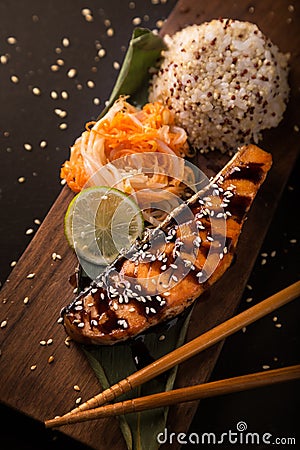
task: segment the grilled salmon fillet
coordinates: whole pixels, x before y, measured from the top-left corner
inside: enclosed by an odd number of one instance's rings
[[[221,277],[231,264],[246,215],[272,164],[271,155],[254,145],[249,145],[241,148],[221,171],[209,182],[205,188],[192,196],[187,202],[175,209],[161,225],[153,230],[148,230],[143,238],[135,243],[125,255],[121,255],[68,306],[62,310],[63,321],[66,331],[75,341],[87,344],[110,345],[130,338],[163,321],[179,314]]]

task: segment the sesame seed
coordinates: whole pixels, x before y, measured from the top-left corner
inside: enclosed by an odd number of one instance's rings
[[[114,34],[114,29],[110,27],[110,28],[107,29],[106,33],[108,37],[112,37]]]
[[[69,98],[69,95],[66,91],[62,91],[61,94],[62,99],[64,99],[65,100]]]
[[[59,123],[59,127],[62,131],[63,130],[67,129],[68,126],[67,123],[61,123],[60,125]]]
[[[10,80],[15,84],[19,82],[19,78],[15,75],[11,75]]]
[[[93,99],[93,103],[96,105],[99,105],[100,103],[100,99],[96,97]]]
[[[288,241],[292,244],[293,244],[297,243],[297,239],[293,239],[295,238],[291,239]]]
[[[37,365],[32,365],[30,368],[31,371],[34,371],[37,367]]]
[[[160,337],[159,335],[159,341],[161,341],[165,340],[166,336],[165,335],[161,335]]]
[[[298,133],[299,131],[300,130],[298,125],[294,125],[293,130],[294,128],[294,131]]]
[[[49,355],[48,362],[49,364],[53,363],[54,359],[54,357],[52,354],[50,357]]]
[[[52,99],[57,99],[58,97],[58,93],[56,91],[52,91],[51,90],[50,95]]]
[[[54,110],[55,114],[59,116],[61,118],[63,118],[67,116],[67,112],[66,111],[59,108],[55,108]]]
[[[86,83],[89,88],[94,88],[95,87],[95,83],[91,80],[88,80],[87,83]]]
[[[261,265],[265,265],[267,261],[264,257],[261,261]]]
[[[278,328],[281,328],[282,326],[282,324],[281,323],[277,323],[274,325]]]
[[[101,58],[103,58],[106,54],[106,50],[103,48],[101,48],[98,52],[98,56]]]
[[[46,345],[51,345],[53,343],[53,339],[49,338],[51,339],[48,339],[46,343],[48,344]]]
[[[81,403],[82,399],[81,397],[78,397],[75,402],[77,405]]]
[[[32,228],[28,228],[30,229],[27,229],[25,233],[26,235],[30,235],[34,233],[34,230]]]
[[[23,301],[23,302],[25,305],[28,304],[29,300],[29,298],[30,297],[26,296]]]
[[[115,61],[113,63],[113,67],[115,70],[119,70],[120,66],[119,62]]]
[[[61,324],[63,321],[63,317],[60,317],[57,321],[58,324]]]
[[[42,140],[39,144],[40,148],[45,148],[47,146],[47,142],[44,140]]]
[[[264,365],[261,367],[265,370],[271,369],[270,368],[270,366],[268,365]]]
[[[83,328],[84,327],[84,323],[83,322],[79,322],[77,326],[79,327],[77,328]]]
[[[56,64],[52,64],[50,67],[51,71],[56,72],[59,70],[59,66]]]
[[[294,12],[294,5],[290,4],[289,6],[288,4],[288,11],[290,12]]]
[[[35,273],[29,273],[26,278],[29,279],[33,279],[35,277]]]
[[[77,70],[74,68],[72,68],[68,70],[67,75],[69,78],[74,78],[77,74]]]
[[[8,57],[5,55],[1,55],[0,58],[0,63],[2,64],[6,64],[8,61]]]
[[[13,36],[11,36],[7,38],[7,43],[11,45],[13,45],[17,43],[17,41],[15,37]]]
[[[243,327],[242,330],[243,333],[247,332],[246,331],[246,327]]]
[[[3,320],[1,323],[0,327],[3,328],[5,328],[7,325],[7,320]]]
[[[254,298],[250,297],[246,299],[246,302],[249,303],[253,301],[253,299]]]
[[[37,96],[41,95],[41,92],[39,88],[37,87],[33,87],[32,89],[32,93]]]
[[[68,347],[70,347],[70,339],[68,339],[68,337],[64,340],[64,344]]]
[[[47,344],[45,340],[42,340],[38,343],[42,346],[45,346]]]
[[[66,37],[65,36],[62,40],[62,44],[64,47],[68,47],[70,44],[70,42],[68,38]]]
[[[23,177],[19,177],[18,180],[19,183],[24,183],[25,181],[25,177],[21,176]]]
[[[93,14],[92,13],[92,11],[88,8],[83,8],[81,11],[81,14],[84,16]]]
[[[13,267],[18,263],[16,261],[12,261],[10,264],[11,267]]]
[[[31,151],[32,149],[32,145],[28,143],[25,143],[24,145],[24,149],[28,151]]]
[[[80,391],[80,387],[78,385],[74,385],[73,388],[75,391]]]
[[[142,20],[140,17],[134,17],[132,20],[132,24],[136,26],[140,24],[141,24]]]

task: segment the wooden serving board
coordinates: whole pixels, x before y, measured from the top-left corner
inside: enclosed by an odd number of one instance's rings
[[[100,390],[99,384],[80,347],[71,342],[69,348],[65,343],[66,336],[63,327],[57,324],[60,310],[74,297],[68,280],[77,263],[65,240],[63,230],[63,219],[67,206],[73,195],[68,188],[64,188],[38,231],[1,290],[1,320],[7,320],[7,325],[0,330],[1,347],[0,369],[1,373],[0,400],[5,404],[41,421],[65,412],[74,407],[76,398],[88,399]],[[162,33],[171,33],[188,24],[199,23],[213,18],[226,17],[252,21],[279,46],[282,51],[291,53],[291,71],[290,76],[291,98],[284,120],[277,129],[271,130],[265,134],[261,147],[272,152],[274,159],[273,167],[250,212],[239,242],[236,261],[219,282],[197,302],[190,325],[188,335],[190,339],[232,316],[235,312],[277,205],[298,153],[298,135],[294,128],[299,118],[299,90],[297,84],[300,78],[300,62],[299,11],[289,12],[286,0],[272,0],[245,2],[214,0],[208,2],[193,0],[180,0],[162,29]],[[64,427],[63,432],[97,450],[125,450],[125,444],[116,419],[110,419]],[[185,363],[179,369],[176,384],[179,387],[208,381],[222,347],[221,343]],[[187,431],[197,407],[197,402],[177,406],[170,409],[168,427],[172,432]],[[198,165],[211,176],[211,161],[199,156]],[[53,343],[45,346],[40,345],[40,340],[53,339]],[[61,255],[61,260],[53,260],[51,256],[54,252]],[[78,393],[72,388],[78,384],[82,390]],[[49,363],[47,358],[54,356],[53,362]],[[24,297],[29,297],[28,303],[24,304]],[[35,274],[33,278],[28,278],[28,274]]]

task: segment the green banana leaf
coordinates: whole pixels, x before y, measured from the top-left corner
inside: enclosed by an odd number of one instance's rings
[[[105,109],[101,113],[98,118],[103,117],[117,98],[121,95],[130,95],[130,103],[140,106],[147,102],[148,94],[148,84],[150,77],[149,69],[155,65],[162,51],[165,47],[164,41],[160,36],[145,28],[136,28],[133,32],[120,72]]]
[[[138,369],[175,349],[184,343],[192,309],[189,309],[186,313],[159,328],[155,327],[152,331],[131,341],[111,346],[83,346],[84,351],[101,385],[105,389],[133,373]],[[133,33],[122,67],[106,107],[99,116],[100,119],[108,110],[120,95],[129,95],[130,103],[141,106],[147,102],[148,96],[149,69],[155,65],[165,45],[161,37],[147,29],[137,28]],[[167,420],[168,408],[160,408],[119,417],[119,422],[128,450],[157,450],[159,446],[156,436],[165,429]],[[173,389],[177,370],[175,366],[172,370],[143,385],[131,392],[117,399],[116,401],[147,395]],[[82,270],[78,281],[84,286],[87,281],[86,275]]]
[[[134,340],[112,346],[85,346],[84,351],[101,385],[105,389],[133,373],[141,366],[136,365],[135,360],[141,356],[142,365],[157,359],[183,344],[188,326],[192,308],[183,315],[173,320]],[[119,422],[128,450],[157,450],[159,446],[156,437],[166,426],[168,408],[159,408],[139,413],[134,413],[119,417]],[[148,395],[173,389],[177,368],[176,366],[168,372],[148,382],[116,400],[117,401]]]

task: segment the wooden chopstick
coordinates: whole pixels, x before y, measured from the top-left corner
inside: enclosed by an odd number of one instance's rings
[[[129,400],[96,408],[49,420],[45,422],[46,428],[51,428],[73,423],[84,422],[82,421],[92,420],[147,410],[210,397],[242,391],[300,378],[300,365],[289,366],[289,367],[265,371],[226,379],[178,389]]]
[[[298,297],[300,294],[300,280],[293,284],[237,315],[224,322],[164,356],[105,390],[69,412],[61,417],[67,417],[78,412],[99,406],[111,401],[123,394],[143,384],[175,366],[183,362],[220,341],[270,313]]]

